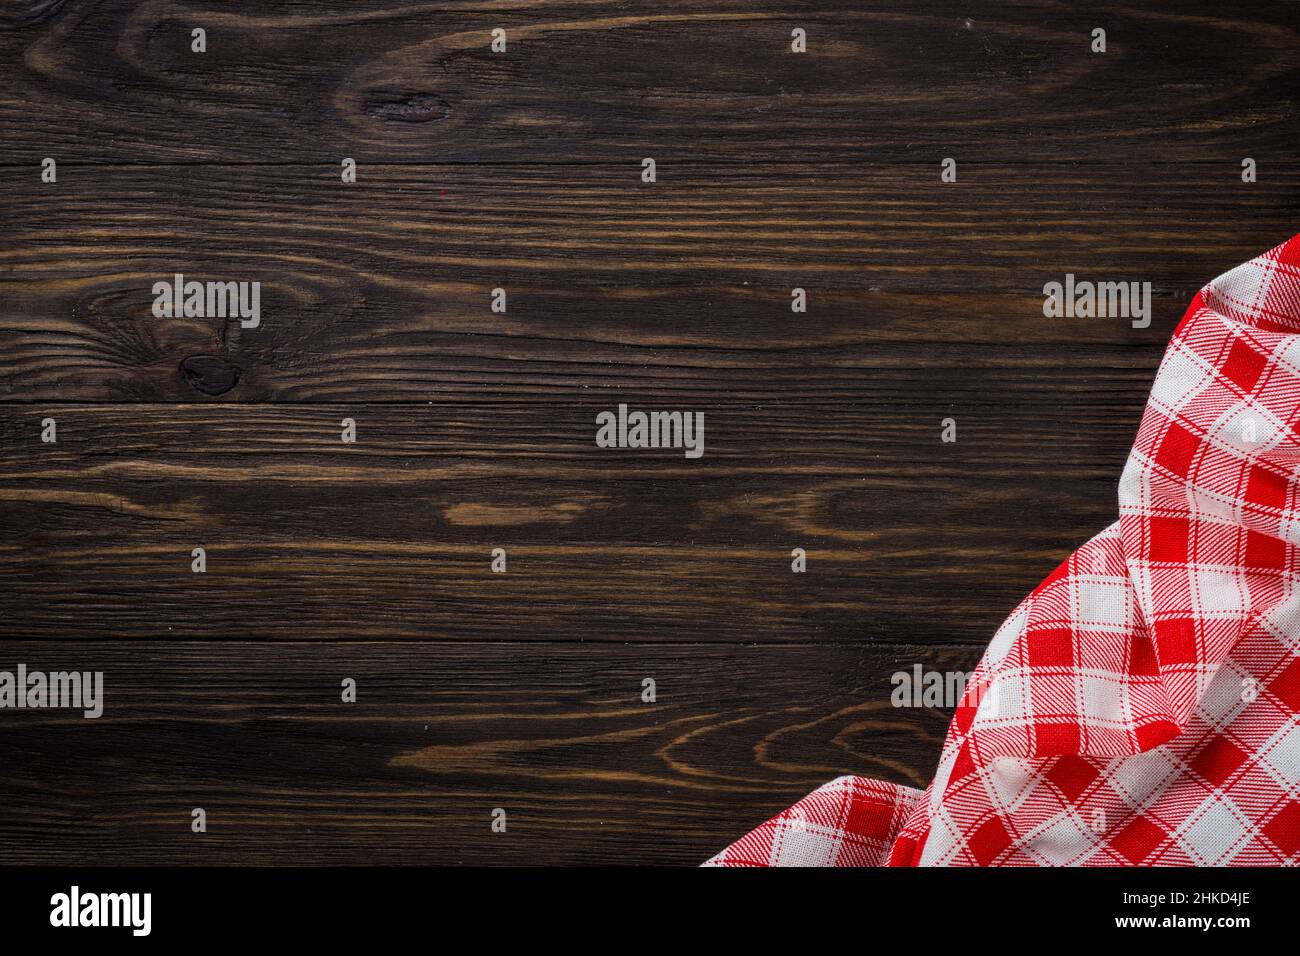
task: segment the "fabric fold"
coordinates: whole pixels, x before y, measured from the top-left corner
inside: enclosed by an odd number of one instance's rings
[[[1163,358],[1118,487],[1118,519],[1063,562],[1011,613],[990,642],[951,721],[934,779],[925,792],[850,776],[833,781],[718,854],[708,865],[1295,865],[1300,859],[1300,637],[1298,467],[1300,463],[1300,236],[1214,279],[1194,297]]]

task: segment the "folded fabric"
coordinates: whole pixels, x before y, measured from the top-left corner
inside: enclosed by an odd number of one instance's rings
[[[1294,865],[1300,861],[1300,598],[1297,588],[1300,521],[1300,241],[1298,237],[1210,282],[1192,301],[1163,358],[1119,486],[1119,520],[1076,551],[1031,593],[996,632],[954,713],[934,779],[925,791],[856,777],[839,777],[734,843],[705,864],[727,866],[814,865]]]

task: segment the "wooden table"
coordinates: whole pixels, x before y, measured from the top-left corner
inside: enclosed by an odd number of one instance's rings
[[[65,710],[0,710],[0,863],[695,863],[830,777],[855,772],[923,787],[935,766],[949,711],[890,706],[895,671],[970,669],[1003,616],[1073,548],[1114,519],[1115,485],[1164,344],[1197,287],[1296,232],[1300,221],[1300,9],[1282,0],[1233,7],[1201,0],[1088,8],[1053,2],[553,0],[548,3],[346,0],[227,3],[25,0],[0,9],[0,462],[0,668],[103,670],[106,713],[96,721]],[[706,452],[596,448],[595,416],[619,405],[705,413]],[[261,282],[261,322],[154,316],[151,286],[178,273],[197,280]],[[1044,317],[1043,285],[1065,278],[1152,283],[1152,321]],[[792,549],[806,549],[807,572],[792,573]]]

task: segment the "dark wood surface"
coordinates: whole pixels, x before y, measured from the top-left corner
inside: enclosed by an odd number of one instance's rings
[[[1114,519],[1115,484],[1165,341],[1194,291],[1223,270],[1291,236],[1300,220],[1300,9],[1293,3],[1016,4],[715,2],[396,3],[386,0],[209,4],[29,0],[0,7],[0,627],[6,667],[105,671],[106,716],[0,709],[0,863],[695,863],[827,779],[856,772],[923,787],[937,759],[948,712],[890,707],[890,674],[912,666],[968,670],[1007,611],[1072,549]],[[152,283],[173,275],[262,281],[262,327],[151,316]],[[615,405],[705,412],[706,455],[596,449],[594,415]],[[1043,318],[1041,286],[1065,275],[1153,283],[1153,320]],[[1108,53],[1087,52],[1094,26],[1108,29]],[[189,53],[191,27],[208,30],[208,53]],[[790,288],[808,290],[808,314],[790,312]],[[794,26],[808,29],[808,53],[788,52]],[[342,157],[358,159],[357,184],[339,181]],[[507,54],[487,50],[495,26],[508,29]],[[791,548],[808,550],[807,574],[790,573]],[[43,157],[58,159],[58,183],[40,183]],[[942,157],[958,160],[958,182],[940,183]],[[508,313],[489,311],[492,288],[508,290]],[[488,570],[494,547],[508,550],[507,574]],[[208,550],[207,574],[189,571],[195,546]],[[43,419],[58,420],[58,444],[40,442]],[[189,831],[195,806],[208,811],[208,833]],[[946,416],[958,420],[958,443],[939,441]],[[359,682],[355,705],[338,700],[346,677]],[[1258,161],[1258,183],[1240,181],[1245,156]],[[357,443],[339,441],[341,419],[356,420]],[[645,156],[657,159],[658,182],[640,181]],[[507,833],[490,832],[495,807],[507,810]]]
[[[103,667],[110,703],[96,722],[32,710],[6,722],[1,863],[81,861],[167,863],[696,863],[718,842],[848,768],[920,786],[929,777],[947,722],[937,710],[891,708],[887,675],[917,659],[916,648],[860,641],[783,645],[641,643],[594,648],[579,641],[523,644],[504,640],[463,643],[303,642],[290,643],[76,642],[14,643],[8,651],[55,667]],[[925,660],[937,667],[968,666],[973,654],[964,648],[929,650]],[[190,833],[190,810],[197,805],[208,811],[208,833]],[[342,675],[358,681],[357,703],[339,704]],[[645,676],[658,682],[657,703],[640,701]],[[490,833],[491,813],[506,809],[507,832]]]

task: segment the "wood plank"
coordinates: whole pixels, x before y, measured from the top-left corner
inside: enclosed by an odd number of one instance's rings
[[[940,186],[934,170],[907,165],[764,168],[733,173],[709,167],[665,168],[657,185],[641,185],[634,169],[575,166],[503,171],[482,167],[368,167],[357,186],[344,186],[329,169],[223,167],[73,168],[45,193],[10,179],[0,184],[11,240],[0,256],[0,396],[12,401],[366,401],[537,396],[617,387],[651,395],[723,391],[734,398],[848,397],[881,370],[999,364],[1151,368],[1193,292],[1226,269],[1288,238],[1300,216],[1300,165],[1292,163],[1248,187],[1231,170],[1200,166],[1154,180],[1108,174],[1100,167],[973,166],[958,184]],[[223,319],[155,319],[153,286],[178,272],[190,278],[262,282],[262,324],[253,330]],[[1135,330],[1127,319],[1044,319],[1042,287],[1070,272],[1095,281],[1150,281],[1154,300],[1151,328]],[[790,312],[793,287],[807,289],[809,313]],[[509,295],[506,315],[490,311],[492,288]]]
[[[361,638],[807,641],[813,639],[984,643],[1014,605],[1072,549],[1115,519],[1115,486],[1147,387],[1135,377],[1108,396],[1091,371],[1058,381],[1028,374],[1018,390],[998,392],[995,378],[961,375],[963,405],[936,388],[923,402],[911,382],[884,387],[862,404],[706,405],[705,457],[688,461],[680,450],[610,450],[595,447],[595,406],[526,404],[318,407],[279,406],[7,406],[0,416],[0,528],[0,635],[11,637]],[[957,415],[958,443],[940,442],[940,416]],[[199,545],[209,552],[206,574],[190,572],[190,551]],[[357,444],[339,441],[343,414],[357,421]],[[508,572],[488,570],[494,547],[507,548]],[[807,549],[809,571],[791,573],[793,547]],[[57,420],[58,444],[40,442],[41,421]]]
[[[0,152],[11,162],[34,168],[45,155],[73,162],[333,162],[346,155],[366,161],[524,162],[710,158],[743,162],[839,158],[895,160],[1048,158],[1069,163],[1083,157],[1141,165],[1206,160],[1234,165],[1246,154],[1266,163],[1292,156],[1300,95],[1300,23],[1293,3],[1265,0],[1230,10],[1211,0],[1110,5],[1096,11],[1046,0],[990,8],[931,0],[894,0],[868,8],[843,0],[796,6],[747,0],[521,3],[322,0],[307,7],[289,0],[252,6],[113,0],[89,5],[28,0],[7,5],[0,26],[0,57],[11,69],[0,103]],[[507,52],[489,52],[490,30],[508,29]],[[790,52],[791,29],[808,30],[808,53]],[[1091,30],[1108,30],[1107,53],[1090,53]],[[207,53],[191,53],[191,29],[208,30]]]
[[[0,669],[103,671],[104,716],[89,721],[64,710],[0,710],[0,862],[63,864],[380,864],[696,863],[824,781],[848,772],[919,786],[933,773],[949,712],[890,706],[890,674],[917,664],[939,670],[968,670],[979,656],[976,651],[836,644],[812,647],[522,645],[236,643],[218,646],[167,642],[94,644],[6,642]],[[497,806],[507,810],[507,833],[491,833],[490,814]],[[193,807],[207,811],[207,834],[189,830]],[[357,680],[356,704],[339,702],[344,677]],[[657,702],[642,702],[642,680],[655,679]]]

